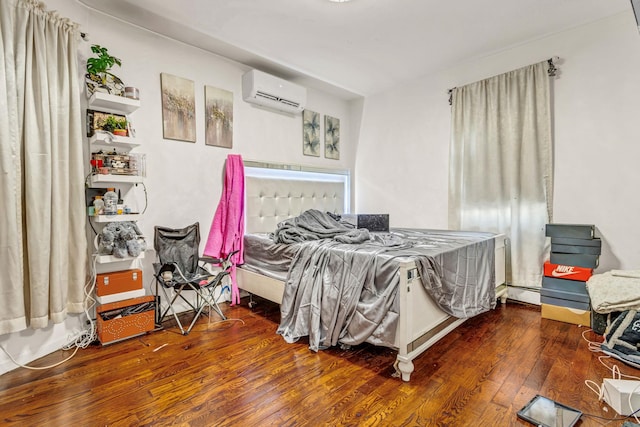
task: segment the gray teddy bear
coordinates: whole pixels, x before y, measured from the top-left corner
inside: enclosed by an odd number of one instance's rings
[[[146,244],[139,228],[136,223],[128,221],[123,222],[111,222],[105,225],[100,236],[98,250],[100,254],[112,255],[118,258],[123,258],[128,256],[137,257],[146,249]]]

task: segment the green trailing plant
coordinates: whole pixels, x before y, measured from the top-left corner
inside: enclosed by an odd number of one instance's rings
[[[120,59],[109,54],[108,49],[99,45],[92,45],[91,50],[96,56],[87,59],[86,69],[88,74],[97,76],[104,80],[104,75],[107,74],[118,77],[109,72],[114,65],[121,66],[121,61]]]

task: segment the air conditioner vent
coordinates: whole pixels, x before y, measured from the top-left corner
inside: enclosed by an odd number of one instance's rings
[[[300,106],[300,104],[296,102],[287,100],[285,99],[280,99],[280,103],[281,102],[285,104],[289,105],[296,108],[297,110]]]
[[[304,110],[306,102],[306,88],[300,86],[279,78],[257,70],[251,70],[243,75],[242,79],[243,95],[243,99],[247,102],[259,105],[268,108],[289,113],[299,114]]]
[[[257,91],[256,94],[257,97],[260,97],[268,99],[274,101],[279,101],[279,99],[277,96],[266,93],[261,91]]]

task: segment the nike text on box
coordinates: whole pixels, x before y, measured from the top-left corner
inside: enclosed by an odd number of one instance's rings
[[[589,268],[557,264],[553,264],[548,261],[544,263],[544,276],[585,282],[593,275],[593,269]]]
[[[550,237],[574,238],[581,239],[590,239],[594,238],[595,229],[595,225],[575,224],[546,224],[546,231],[545,236]]]

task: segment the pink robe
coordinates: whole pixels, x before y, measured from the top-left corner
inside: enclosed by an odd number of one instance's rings
[[[236,266],[243,264],[244,209],[244,167],[241,155],[228,155],[225,166],[225,178],[221,198],[214,216],[204,251],[205,255],[217,258],[223,258],[235,250],[240,251],[230,258],[232,262],[230,275],[232,284],[231,293],[231,306],[240,302],[240,297],[236,279]]]

